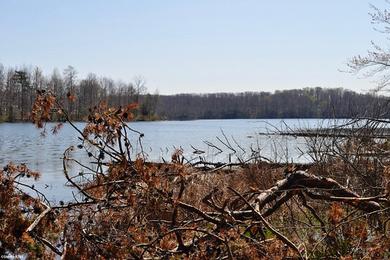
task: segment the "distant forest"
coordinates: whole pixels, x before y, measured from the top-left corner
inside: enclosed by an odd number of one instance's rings
[[[62,73],[55,69],[50,75],[44,75],[42,71],[39,67],[32,68],[28,67],[20,68],[6,68],[0,64],[0,121],[23,121],[29,119],[29,115],[37,90],[51,91],[56,95],[73,120],[84,120],[88,113],[89,108],[96,106],[101,101],[105,101],[111,106],[117,107],[126,105],[130,103],[139,103],[139,108],[136,112],[137,119],[144,120],[156,119],[156,107],[158,95],[153,95],[149,94],[145,85],[145,80],[141,77],[136,77],[133,82],[129,82],[115,81],[106,77],[99,77],[92,73],[88,74],[85,78],[77,78],[77,72],[72,66],[68,66]]]
[[[340,88],[329,89],[317,87],[315,88],[310,88],[276,91],[274,93],[262,92],[225,93],[205,94],[181,94],[170,96],[160,96],[157,108],[157,114],[163,118],[183,120],[192,119],[225,119],[248,118],[349,118],[359,116],[370,116],[389,117],[388,102],[388,98],[370,94],[361,94]]]
[[[139,104],[139,108],[135,113],[137,120],[154,120],[158,119],[177,120],[206,119],[266,118],[346,118],[358,116],[372,116],[372,115],[389,118],[389,110],[385,108],[388,102],[387,97],[369,94],[362,94],[340,88],[328,89],[319,87],[269,92],[218,93],[210,94],[187,94],[167,95],[149,94],[145,85],[145,81],[142,77],[135,78],[133,82],[122,82],[91,74],[82,79],[78,79],[76,70],[69,65],[62,73],[55,69],[49,76],[44,75],[40,68],[6,68],[0,64],[0,121],[15,121],[28,120],[30,111],[37,90],[50,90],[59,97],[65,108],[74,120],[83,120],[88,113],[88,109],[96,105],[101,101],[105,101],[111,106],[123,106],[134,102]]]

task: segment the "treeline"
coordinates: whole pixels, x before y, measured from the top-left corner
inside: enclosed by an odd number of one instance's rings
[[[69,66],[61,72],[55,69],[50,75],[44,75],[41,69],[38,67],[7,68],[0,64],[0,121],[20,121],[29,119],[32,105],[36,95],[37,90],[44,90],[53,92],[59,99],[62,104],[71,116],[72,120],[84,120],[88,113],[88,109],[97,105],[99,101],[106,101],[109,105],[117,107],[126,105],[134,102],[139,104],[139,109],[135,112],[137,119],[144,120],[154,119],[158,95],[148,93],[144,79],[140,77],[135,78],[133,82],[127,82],[115,81],[106,77],[99,77],[92,73],[83,78],[78,78],[76,70],[71,66]]]
[[[203,94],[181,94],[170,96],[160,96],[157,108],[157,114],[163,118],[180,120],[197,119],[226,119],[249,118],[348,118],[358,116],[374,116],[389,117],[389,109],[385,109],[389,100],[384,97],[371,94],[361,94],[340,88],[328,89],[318,87],[311,88],[277,91],[273,93],[263,92],[225,93]]]
[[[78,78],[76,70],[70,65],[62,71],[55,70],[49,75],[44,75],[39,67],[6,68],[0,64],[0,121],[17,121],[29,119],[31,109],[37,90],[49,90],[54,93],[71,116],[72,120],[85,120],[89,110],[101,101],[105,101],[111,106],[119,107],[132,103],[139,103],[138,109],[135,114],[137,120],[153,120],[157,119],[178,120],[205,119],[267,118],[346,118],[353,117],[358,115],[388,117],[390,109],[386,109],[388,101],[385,97],[369,94],[362,94],[339,88],[334,89],[316,88],[311,88],[277,91],[273,93],[265,92],[194,94],[161,95],[148,93],[144,79],[139,77],[130,82],[115,81],[106,77],[99,77],[92,73],[83,78]]]

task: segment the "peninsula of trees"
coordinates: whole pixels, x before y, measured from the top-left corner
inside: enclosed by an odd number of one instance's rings
[[[105,101],[111,106],[119,107],[132,103],[138,103],[138,109],[135,114],[137,120],[154,120],[158,119],[172,120],[213,119],[265,118],[347,118],[359,115],[369,116],[374,114],[389,117],[389,111],[377,111],[381,106],[374,106],[386,101],[385,97],[369,94],[362,94],[340,88],[329,89],[320,87],[278,91],[273,93],[263,92],[193,94],[159,95],[149,93],[145,85],[145,81],[142,77],[138,77],[132,82],[115,81],[106,77],[100,77],[92,73],[83,78],[77,78],[77,71],[69,65],[62,73],[55,69],[50,75],[45,76],[39,67],[31,68],[7,68],[0,64],[0,122],[5,121],[9,122],[29,120],[29,113],[36,95],[37,90],[49,90],[57,96],[70,115],[73,120],[85,120],[90,108],[94,107],[101,101]]]

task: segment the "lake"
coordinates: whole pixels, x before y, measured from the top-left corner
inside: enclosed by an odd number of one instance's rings
[[[303,138],[259,135],[263,133],[272,131],[276,128],[280,129],[315,128],[339,123],[332,120],[314,119],[238,119],[234,120],[208,120],[174,121],[132,122],[128,123],[132,128],[144,133],[142,144],[146,157],[150,161],[160,162],[164,160],[169,161],[173,152],[179,148],[183,149],[186,159],[202,156],[205,160],[214,162],[232,160],[238,157],[243,158],[250,158],[251,149],[260,150],[261,155],[275,161],[306,162],[310,160],[306,153],[307,149]],[[45,136],[41,135],[42,130],[29,123],[1,123],[0,128],[0,167],[11,161],[15,163],[24,163],[31,169],[41,171],[42,177],[35,186],[43,190],[50,200],[65,200],[73,198],[70,190],[64,186],[65,180],[62,167],[62,158],[64,150],[70,146],[76,146],[80,143],[77,132],[67,123],[56,135],[51,134],[50,129],[56,124],[50,123],[46,125],[47,132]],[[137,154],[141,151],[138,141],[138,135],[132,134],[133,153]],[[74,157],[85,161],[89,161],[84,151],[79,150],[74,153]],[[204,151],[204,154],[194,154],[194,148]],[[225,146],[228,142],[235,149],[236,153]],[[71,171],[76,175],[80,169],[74,166]],[[220,153],[209,144],[219,147],[224,152]],[[75,123],[80,128],[84,127],[84,123]]]

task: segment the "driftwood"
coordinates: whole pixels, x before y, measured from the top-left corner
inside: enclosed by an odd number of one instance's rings
[[[304,194],[313,199],[328,201],[341,201],[366,212],[371,212],[382,209],[380,205],[376,200],[378,200],[385,197],[385,195],[373,197],[368,199],[361,197],[356,193],[343,186],[336,181],[330,178],[319,177],[304,171],[297,171],[287,175],[285,179],[278,181],[276,185],[267,190],[263,191],[260,195],[257,196],[255,206],[258,211],[263,211],[266,205],[272,202],[276,202],[273,207],[267,209],[264,214],[268,215],[269,211],[273,211],[285,202],[295,194]]]
[[[242,221],[258,219],[258,214],[265,218],[270,216],[291,199],[296,196],[302,202],[302,206],[308,209],[315,218],[324,226],[324,222],[320,218],[313,208],[307,204],[307,197],[314,200],[331,201],[335,201],[347,204],[357,209],[367,213],[379,211],[390,204],[386,194],[372,197],[363,197],[343,186],[333,179],[321,177],[300,170],[288,174],[284,179],[278,181],[275,186],[261,192],[257,195],[254,193],[247,193],[245,199],[251,202],[250,206],[244,204],[238,207],[231,208],[217,205],[213,198],[215,190],[203,198],[202,202],[215,210],[214,212],[204,212],[187,204],[179,203],[179,207],[185,210],[196,214],[207,221],[216,224],[222,224],[226,214],[237,220]],[[238,203],[230,203],[236,205]]]

